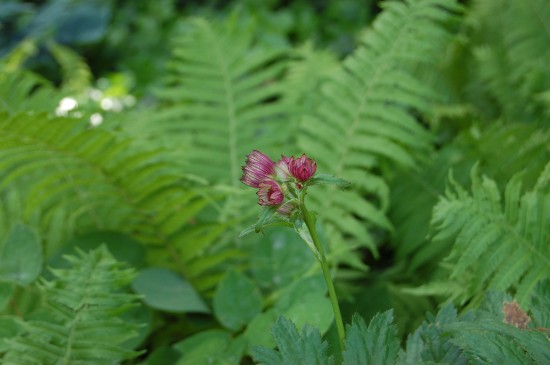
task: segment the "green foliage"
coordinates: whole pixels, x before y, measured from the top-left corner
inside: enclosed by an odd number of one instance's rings
[[[159,268],[148,268],[141,271],[131,285],[137,293],[143,296],[143,301],[150,307],[158,310],[182,313],[190,312],[209,313],[209,309],[198,294],[190,284],[175,273],[167,269]],[[164,284],[160,287],[158,283]]]
[[[9,232],[4,243],[0,248],[0,281],[13,283],[23,285],[27,285],[33,282],[39,275],[42,269],[43,258],[42,251],[38,236],[33,230],[26,226],[21,224],[15,224]]]
[[[252,282],[242,274],[230,270],[219,284],[215,294],[213,303],[215,312],[218,319],[222,325],[231,330],[239,330],[261,311],[262,299],[258,290]]]
[[[1,39],[0,62],[0,363],[47,363],[69,354],[106,356],[114,363],[150,365],[193,364],[249,364],[255,359],[264,364],[421,364],[548,363],[549,294],[550,118],[549,24],[550,6],[546,0],[474,0],[462,6],[456,0],[356,1],[272,1],[202,2],[97,1],[87,4],[62,0],[51,0],[34,5],[14,0],[0,4]],[[319,164],[313,183],[320,184],[308,191],[346,320],[350,320],[344,353],[339,353],[330,302],[314,255],[300,239],[311,240],[301,222],[282,218],[269,209],[258,210],[253,192],[238,181],[246,154],[256,148],[273,157],[306,153]],[[101,102],[121,101],[130,92],[138,97],[134,108],[108,112]],[[100,311],[75,304],[89,287]],[[144,305],[121,314],[138,299],[123,290],[129,283]],[[60,109],[62,99],[78,102],[78,107],[67,112]],[[78,252],[70,267],[60,257]],[[35,283],[44,266],[55,268]],[[101,112],[100,126],[89,117]],[[98,279],[100,286],[85,285],[84,281]],[[105,244],[116,259],[97,247]],[[138,359],[133,349],[147,350]],[[245,228],[258,216],[260,224]],[[137,271],[122,269],[123,261]],[[372,24],[365,23],[380,9]]]
[[[193,218],[217,197],[213,194],[206,196],[202,186],[190,177],[181,173],[182,164],[170,159],[170,155],[161,148],[134,143],[131,139],[108,130],[88,129],[83,120],[64,118],[53,118],[45,114],[29,113],[19,113],[11,116],[6,114],[0,116],[0,161],[1,171],[0,195],[8,199],[15,195],[21,209],[5,211],[5,221],[0,213],[0,221],[6,230],[9,226],[9,222],[15,219],[33,223],[46,240],[45,250],[48,256],[60,248],[56,246],[78,231],[101,230],[115,230],[131,234],[143,243],[169,246],[174,252],[165,251],[160,260],[175,260],[179,265],[182,260],[188,264],[180,267],[190,279],[202,277],[202,289],[212,285],[206,272],[217,262],[211,257],[203,257],[204,252],[223,228],[208,221],[191,224]],[[226,259],[235,255],[219,249],[217,254]],[[185,245],[187,253],[182,256],[173,255]],[[187,245],[192,239],[194,248]]]
[[[446,195],[434,208],[433,224],[436,229],[434,241],[454,240],[453,249],[445,261],[450,269],[449,277],[452,282],[447,291],[453,299],[462,303],[468,300],[478,301],[484,288],[489,288],[504,291],[514,288],[519,302],[525,304],[531,292],[539,281],[550,276],[550,256],[547,249],[550,236],[547,228],[550,223],[550,192],[548,182],[550,178],[550,163],[542,173],[533,189],[522,194],[520,174],[513,177],[507,185],[504,194],[504,202],[502,202],[501,193],[493,180],[479,177],[475,168],[472,172],[472,195],[451,180],[451,186]],[[481,266],[475,264],[479,259],[486,264]]]
[[[531,313],[533,320],[507,295],[491,292],[485,298],[480,308],[460,316],[452,305],[444,306],[436,316],[428,315],[428,319],[413,333],[408,337],[405,350],[400,347],[391,311],[375,315],[367,328],[362,317],[355,316],[351,325],[347,327],[346,347],[343,357],[343,364],[366,365],[370,364],[399,365],[430,364],[488,364],[495,363],[518,364],[542,364],[550,361],[550,349],[546,332],[548,331],[537,318],[548,309],[539,307],[531,307]],[[278,347],[277,351],[264,348],[254,349],[253,354],[260,364],[332,364],[333,359],[327,355],[327,342],[322,342],[318,332],[306,327],[300,334],[290,321],[281,317],[273,327],[273,335]],[[550,279],[537,286],[534,296],[540,297],[550,289]]]
[[[190,135],[192,146],[186,153],[192,171],[213,181],[238,186],[243,157],[253,149],[263,147],[258,145],[258,141],[284,142],[284,135],[277,131],[283,130],[282,117],[288,112],[280,100],[282,89],[276,81],[284,69],[283,54],[281,50],[263,46],[254,40],[254,28],[242,29],[232,20],[219,24],[201,19],[189,20],[190,31],[175,40],[174,55],[170,66],[171,72],[167,79],[167,86],[158,92],[160,97],[173,105],[158,116],[154,127]]]
[[[390,364],[395,363],[399,348],[399,343],[397,337],[397,328],[393,323],[393,315],[391,310],[382,314],[378,314],[373,317],[368,327],[362,318],[358,316],[353,317],[352,324],[348,328],[345,346],[345,351],[343,355],[344,360],[343,364],[349,365],[356,364]]]
[[[334,364],[332,357],[327,357],[328,344],[322,341],[319,332],[311,326],[305,326],[300,333],[291,321],[281,317],[275,324],[272,329],[273,335],[278,347],[278,351],[264,348],[255,348],[252,354],[259,364],[266,365],[300,364],[309,365],[329,365]]]
[[[217,365],[238,365],[244,349],[244,341],[240,340],[233,340],[230,333],[219,330],[211,330],[209,331],[204,331],[188,338],[174,345],[174,348],[182,355],[176,363],[178,365],[210,364]]]
[[[550,73],[544,65],[548,63],[549,57],[546,47],[550,41],[550,35],[545,21],[550,15],[550,4],[543,0],[530,0],[519,3],[504,3],[498,0],[476,1],[468,21],[475,33],[473,49],[479,80],[487,85],[487,91],[494,100],[505,118],[509,120],[531,122],[547,116],[549,104],[543,95],[550,87]]]
[[[509,124],[495,123],[484,127],[475,125],[462,132],[450,143],[446,145],[417,171],[400,171],[392,181],[390,217],[395,226],[395,236],[392,244],[396,251],[397,260],[407,260],[407,265],[402,275],[407,278],[411,278],[411,273],[420,271],[428,275],[437,270],[440,260],[449,253],[451,241],[429,244],[430,224],[432,208],[438,201],[440,195],[444,194],[450,168],[457,182],[463,185],[470,185],[470,170],[475,163],[479,163],[479,169],[492,178],[501,190],[513,176],[521,171],[522,186],[527,190],[536,184],[537,179],[550,157],[550,135],[547,131],[531,125],[516,123]],[[418,207],[430,207],[424,209]]]
[[[303,116],[298,145],[318,162],[319,169],[351,181],[351,191],[331,190],[328,199],[325,191],[312,195],[318,210],[332,212],[323,216],[322,221],[335,251],[340,253],[359,247],[367,247],[378,257],[377,244],[369,233],[369,228],[376,227],[391,231],[393,227],[385,215],[388,205],[388,184],[376,171],[382,169],[388,163],[414,168],[419,158],[431,150],[431,137],[415,118],[416,114],[424,114],[437,99],[437,95],[417,79],[412,71],[414,64],[430,62],[432,58],[437,58],[449,36],[444,26],[452,19],[457,6],[453,1],[410,1],[385,3],[386,10],[374,21],[372,28],[365,32],[360,45],[343,63],[341,69],[334,73],[321,87],[314,111]],[[361,263],[349,255],[340,258],[349,265],[361,268]]]
[[[40,287],[45,302],[42,311],[22,324],[23,329],[18,336],[8,341],[8,350],[2,360],[2,364],[30,364],[63,363],[96,364],[100,362],[106,364],[119,364],[122,360],[134,357],[139,354],[124,347],[122,343],[136,334],[136,326],[123,321],[119,315],[136,304],[136,296],[127,293],[123,289],[133,280],[134,271],[123,267],[103,247],[87,254],[81,252],[78,257],[71,256],[66,258],[73,266],[68,269],[52,269],[55,279],[51,281],[42,280]]]

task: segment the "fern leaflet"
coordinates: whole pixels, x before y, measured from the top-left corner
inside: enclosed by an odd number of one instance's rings
[[[548,249],[550,234],[547,228],[550,224],[550,164],[548,164],[531,191],[521,194],[521,175],[517,175],[508,183],[504,192],[504,205],[501,201],[501,193],[494,181],[484,177],[480,179],[476,169],[472,169],[472,191],[471,195],[456,183],[451,182],[452,187],[434,208],[432,223],[436,231],[433,242],[451,240],[455,244],[446,262],[450,269],[450,278],[455,285],[451,297],[463,303],[471,298],[476,302],[480,300],[480,294],[489,287],[501,291],[515,289],[517,301],[525,304],[537,282],[550,276],[550,257]]]
[[[118,315],[136,304],[136,297],[123,291],[133,278],[134,274],[132,270],[126,269],[109,254],[104,246],[87,254],[81,252],[78,257],[67,257],[73,268],[52,270],[57,279],[50,281],[42,280],[41,289],[45,295],[46,306],[43,314],[24,323],[24,332],[9,342],[9,349],[2,360],[2,365],[78,364],[119,364],[122,360],[134,357],[139,353],[122,347],[121,343],[136,335],[136,326],[124,322]]]
[[[444,25],[451,19],[458,8],[454,1],[426,1],[384,2],[385,11],[374,21],[372,28],[362,36],[362,43],[354,53],[344,61],[343,67],[321,86],[321,91],[313,113],[304,117],[298,143],[300,147],[318,161],[319,169],[352,181],[352,191],[325,191],[312,195],[318,209],[323,211],[330,210],[331,214],[326,216],[324,225],[332,242],[350,241],[352,248],[360,246],[367,247],[377,256],[377,247],[368,230],[373,226],[392,231],[392,226],[385,214],[389,201],[389,189],[385,180],[377,173],[388,163],[401,165],[411,168],[416,166],[419,159],[431,150],[431,136],[416,120],[415,115],[426,113],[438,96],[415,77],[414,65],[435,56],[449,37]],[[333,249],[339,259],[355,267],[362,267],[349,253],[349,248],[343,248],[339,245]]]

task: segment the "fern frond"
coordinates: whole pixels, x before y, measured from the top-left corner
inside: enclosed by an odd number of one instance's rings
[[[161,248],[155,257],[166,266],[170,262],[192,282],[203,281],[213,285],[212,276],[220,273],[207,272],[217,265],[204,262],[206,253],[222,254],[221,242],[216,241],[225,227],[207,219],[197,220],[197,216],[218,197],[216,192],[206,192],[205,187],[193,181],[183,172],[185,166],[174,160],[160,148],[135,144],[125,137],[103,129],[84,129],[84,121],[66,118],[49,118],[43,114],[0,115],[0,192],[16,191],[23,207],[18,218],[25,222],[32,222],[45,238],[62,235],[62,241],[46,241],[46,251],[48,255],[60,248],[53,244],[64,241],[76,232],[95,230],[110,230],[128,233],[144,243]]]
[[[3,365],[58,363],[69,364],[119,364],[122,360],[136,357],[138,353],[122,347],[121,343],[136,335],[136,325],[126,323],[118,316],[131,306],[137,305],[137,296],[124,293],[124,288],[128,286],[134,276],[134,272],[121,266],[108,252],[104,246],[87,254],[80,252],[79,257],[66,257],[72,265],[71,269],[51,270],[57,278],[52,281],[43,281],[41,287],[45,297],[45,314],[39,319],[34,319],[24,323],[24,332],[10,341],[9,349],[2,360]]]
[[[452,298],[463,303],[471,299],[473,304],[481,300],[480,295],[488,288],[504,291],[515,289],[518,303],[526,303],[533,289],[538,282],[550,276],[550,256],[548,248],[550,233],[547,228],[550,223],[550,190],[547,183],[550,172],[550,163],[540,176],[537,184],[529,191],[522,194],[521,183],[521,175],[517,175],[509,181],[503,195],[493,180],[478,177],[476,169],[472,169],[472,194],[469,193],[451,180],[452,187],[434,208],[432,223],[436,231],[434,242],[450,240],[453,244],[452,251],[445,261],[450,269],[450,280],[457,283],[461,289],[454,292]],[[505,201],[502,205],[502,194]]]
[[[307,112],[311,108],[315,108],[315,94],[317,90],[330,76],[334,72],[339,68],[339,63],[335,55],[327,51],[314,49],[312,43],[307,43],[292,52],[293,59],[289,62],[288,71],[285,80],[285,90],[284,97],[290,104],[295,105]]]
[[[474,53],[477,60],[479,77],[489,93],[497,102],[500,109],[508,119],[518,121],[534,121],[544,112],[549,113],[548,105],[540,100],[540,95],[550,90],[550,73],[547,66],[550,61],[550,4],[544,0],[530,0],[518,2],[507,2],[498,0],[479,1],[474,4],[469,20],[475,32],[472,36],[474,40]]]
[[[346,239],[353,246],[366,246],[377,256],[377,249],[368,229],[374,225],[385,230],[392,230],[391,225],[385,214],[389,202],[387,182],[376,172],[384,169],[387,164],[395,164],[412,168],[431,150],[432,136],[416,119],[417,115],[426,113],[437,99],[437,95],[416,78],[413,70],[416,64],[430,62],[450,37],[444,26],[454,15],[457,5],[455,1],[426,1],[384,2],[384,12],[378,16],[370,30],[365,33],[357,50],[345,60],[342,69],[337,72],[323,85],[313,113],[304,118],[298,145],[318,162],[319,169],[344,178],[352,182],[352,191],[324,191],[312,196],[316,203],[316,208],[323,211],[331,210],[324,222],[332,241],[343,242],[343,237],[338,232],[352,239]]]
[[[71,93],[81,93],[90,87],[93,76],[89,67],[83,59],[74,51],[69,48],[51,41],[48,46],[48,47],[53,56],[60,66],[63,74],[62,89],[63,91]]]
[[[403,265],[405,269],[404,277],[410,279],[412,273],[422,270],[426,274],[433,276],[437,269],[438,262],[449,253],[451,247],[441,242],[436,245],[428,244],[430,221],[433,208],[436,204],[440,195],[444,193],[449,170],[453,170],[453,174],[461,185],[470,185],[469,173],[473,165],[478,162],[486,174],[494,179],[501,190],[513,175],[522,171],[522,184],[525,189],[531,189],[536,183],[537,179],[550,157],[550,133],[534,126],[521,123],[502,123],[496,122],[484,127],[475,125],[459,134],[451,143],[440,149],[422,169],[416,171],[400,170],[391,181],[391,204],[389,215],[396,228],[393,240],[397,261],[406,261]]]
[[[261,149],[269,153],[269,146],[276,142],[281,142],[285,132],[285,126],[279,121],[288,111],[281,102],[281,88],[277,80],[285,69],[284,54],[281,50],[263,47],[255,42],[252,30],[244,31],[229,20],[221,24],[198,18],[189,21],[190,31],[175,42],[171,71],[165,88],[159,90],[158,95],[171,106],[159,111],[153,123],[156,130],[170,130],[178,136],[191,136],[192,146],[187,152],[190,171],[206,178],[213,182],[226,184],[236,187],[240,186],[241,167],[245,155],[254,149]]]
[[[6,72],[3,69],[0,73],[0,113],[8,113],[12,115],[22,112],[28,111],[53,113],[59,101],[62,97],[60,93],[46,80],[36,75],[29,72]]]

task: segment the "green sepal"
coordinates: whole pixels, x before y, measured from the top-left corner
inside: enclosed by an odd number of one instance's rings
[[[262,206],[261,208],[259,217],[254,227],[255,232],[257,233],[261,231],[264,225],[265,225],[270,222],[271,219],[275,213],[277,209],[277,207],[275,206]]]
[[[308,186],[327,184],[330,185],[334,185],[340,188],[345,188],[350,186],[351,184],[350,182],[344,179],[339,178],[332,175],[326,174],[318,174],[311,178],[308,182]]]
[[[264,223],[260,229],[261,231],[263,228],[270,227],[278,226],[289,227],[294,227],[293,224],[286,220],[280,217],[276,216],[272,216],[268,221]],[[255,233],[259,231],[256,230],[257,225],[256,224],[252,224],[241,231],[238,237],[239,238],[241,238],[251,233]]]
[[[299,219],[297,219],[296,221],[295,219],[294,227],[296,231],[303,240],[307,245],[319,261],[321,261],[322,257],[320,253],[315,245],[308,229],[304,221]],[[315,218],[313,218],[313,219],[315,223]]]

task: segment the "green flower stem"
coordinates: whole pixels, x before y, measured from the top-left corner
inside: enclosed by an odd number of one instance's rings
[[[344,343],[345,333],[344,326],[339,305],[333,282],[330,273],[324,250],[318,235],[312,218],[303,201],[300,204],[300,210],[303,216],[304,221],[308,229],[315,246],[320,255],[317,257],[320,263],[327,286],[334,314],[339,340],[340,349],[343,353],[344,347]]]

